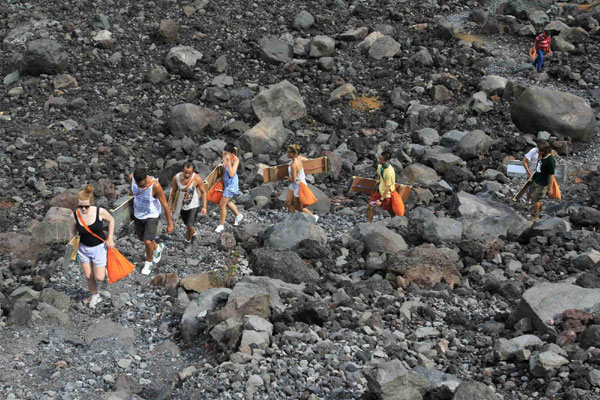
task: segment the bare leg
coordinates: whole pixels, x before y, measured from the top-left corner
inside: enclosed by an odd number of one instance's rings
[[[146,261],[151,262],[153,258],[153,253],[156,249],[157,248],[157,244],[154,240],[150,240],[144,239],[145,248],[146,256]]]
[[[186,240],[190,241],[192,238],[195,232],[193,226],[189,226],[187,227],[186,228],[186,235],[185,233]]]
[[[92,272],[92,267],[91,263],[80,263],[85,278],[86,280],[87,286],[92,295],[98,293],[97,288],[96,278]],[[89,302],[89,298],[88,298],[83,301],[87,304]]]
[[[95,281],[98,282],[102,282],[105,280],[106,272],[106,267],[95,267],[94,265],[94,271]]]
[[[285,203],[290,213],[294,213],[296,210],[294,204],[294,198],[293,191],[290,189],[289,188],[287,194],[286,198]]]
[[[298,197],[294,197],[294,205],[296,209],[308,214],[312,216],[314,216],[314,214],[303,205],[300,201]]]
[[[237,207],[233,201],[229,201],[227,204],[228,207],[234,212],[235,216],[237,216],[239,215],[239,211],[238,211]]]
[[[227,214],[227,205],[230,200],[230,198],[222,197],[219,203],[220,213],[220,225],[224,225],[225,223],[226,218]]]
[[[371,223],[373,219],[375,208],[373,206],[369,205],[369,206],[367,214],[367,219],[369,223]]]

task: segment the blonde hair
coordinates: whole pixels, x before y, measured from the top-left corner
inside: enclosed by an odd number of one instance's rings
[[[83,190],[79,191],[77,197],[78,197],[78,201],[84,201],[89,200],[90,204],[94,204],[94,188],[92,185],[88,184]]]
[[[298,155],[300,151],[300,147],[301,148],[299,144],[294,144],[296,145],[289,145],[287,149],[287,152],[292,154],[294,155]]]

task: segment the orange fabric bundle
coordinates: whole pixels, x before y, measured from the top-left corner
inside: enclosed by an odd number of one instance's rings
[[[222,180],[220,180],[215,183],[209,190],[207,194],[207,200],[217,204],[219,203],[223,195],[224,188],[224,184]]]
[[[317,202],[317,199],[307,185],[302,182],[300,182],[299,191],[299,199],[301,204],[305,206],[311,205]]]
[[[135,269],[135,265],[130,262],[115,248],[111,248],[107,250],[107,272],[108,276],[109,284],[111,284],[127,276]]]
[[[556,199],[560,200],[562,198],[559,186],[555,178],[553,176],[550,183],[550,184],[548,188],[547,195],[549,198]]]
[[[533,45],[529,50],[529,54],[532,60],[536,58],[537,56],[537,49],[535,45]]]
[[[392,207],[395,215],[398,216],[404,216],[405,210],[405,208],[403,200],[401,195],[396,191],[393,191],[391,195],[392,203]]]

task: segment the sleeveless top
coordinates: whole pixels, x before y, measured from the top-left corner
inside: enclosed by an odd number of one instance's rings
[[[157,218],[160,216],[161,210],[161,205],[158,199],[154,198],[152,195],[153,187],[156,180],[152,177],[148,176],[147,179],[154,179],[151,187],[139,189],[134,179],[132,179],[132,190],[134,197],[134,217],[140,220],[144,219]]]
[[[224,170],[223,178],[224,186],[224,194],[225,198],[230,196],[225,196],[225,193],[232,194],[239,194],[239,181],[237,173],[232,177],[229,176],[228,172],[228,168],[225,167]]]
[[[78,233],[80,237],[80,243],[88,247],[92,247],[97,246],[104,243],[89,233],[79,222],[76,211],[74,211],[74,215],[76,224],[76,228]],[[106,241],[106,238],[103,229],[103,223],[99,216],[99,212],[100,208],[96,206],[96,218],[93,224],[89,224],[88,226],[91,231]]]
[[[199,207],[200,203],[197,188],[193,183],[186,189],[185,188],[186,185],[182,185],[180,177],[181,173],[176,174],[176,180],[179,190],[183,196],[182,206],[182,210],[188,210]],[[194,172],[191,178],[191,182],[195,179],[196,175]]]
[[[290,188],[294,190],[296,188],[298,188],[300,183],[302,183],[307,184],[304,170],[303,168],[298,170],[297,171],[296,178],[296,182],[295,183],[291,183]],[[292,174],[292,168],[291,168],[293,161],[290,161],[289,165],[288,166],[288,174],[291,178]]]

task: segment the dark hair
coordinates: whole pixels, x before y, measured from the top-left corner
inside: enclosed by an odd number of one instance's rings
[[[550,31],[546,29],[545,28],[543,32],[546,36],[550,37],[551,35]]]
[[[391,158],[391,154],[390,152],[386,150],[386,151],[381,152],[381,157],[382,155],[385,161],[389,161]]]
[[[552,149],[548,141],[540,141],[538,144],[538,149],[541,154],[546,154],[550,153]]]
[[[193,161],[189,160],[184,163],[183,168],[186,169],[191,167],[193,170],[194,166]]]
[[[147,175],[147,172],[145,168],[136,168],[133,174],[134,179],[136,183],[141,181],[145,179]]]
[[[223,151],[231,153],[237,156],[238,149],[233,144],[229,143],[227,143],[224,147]]]

